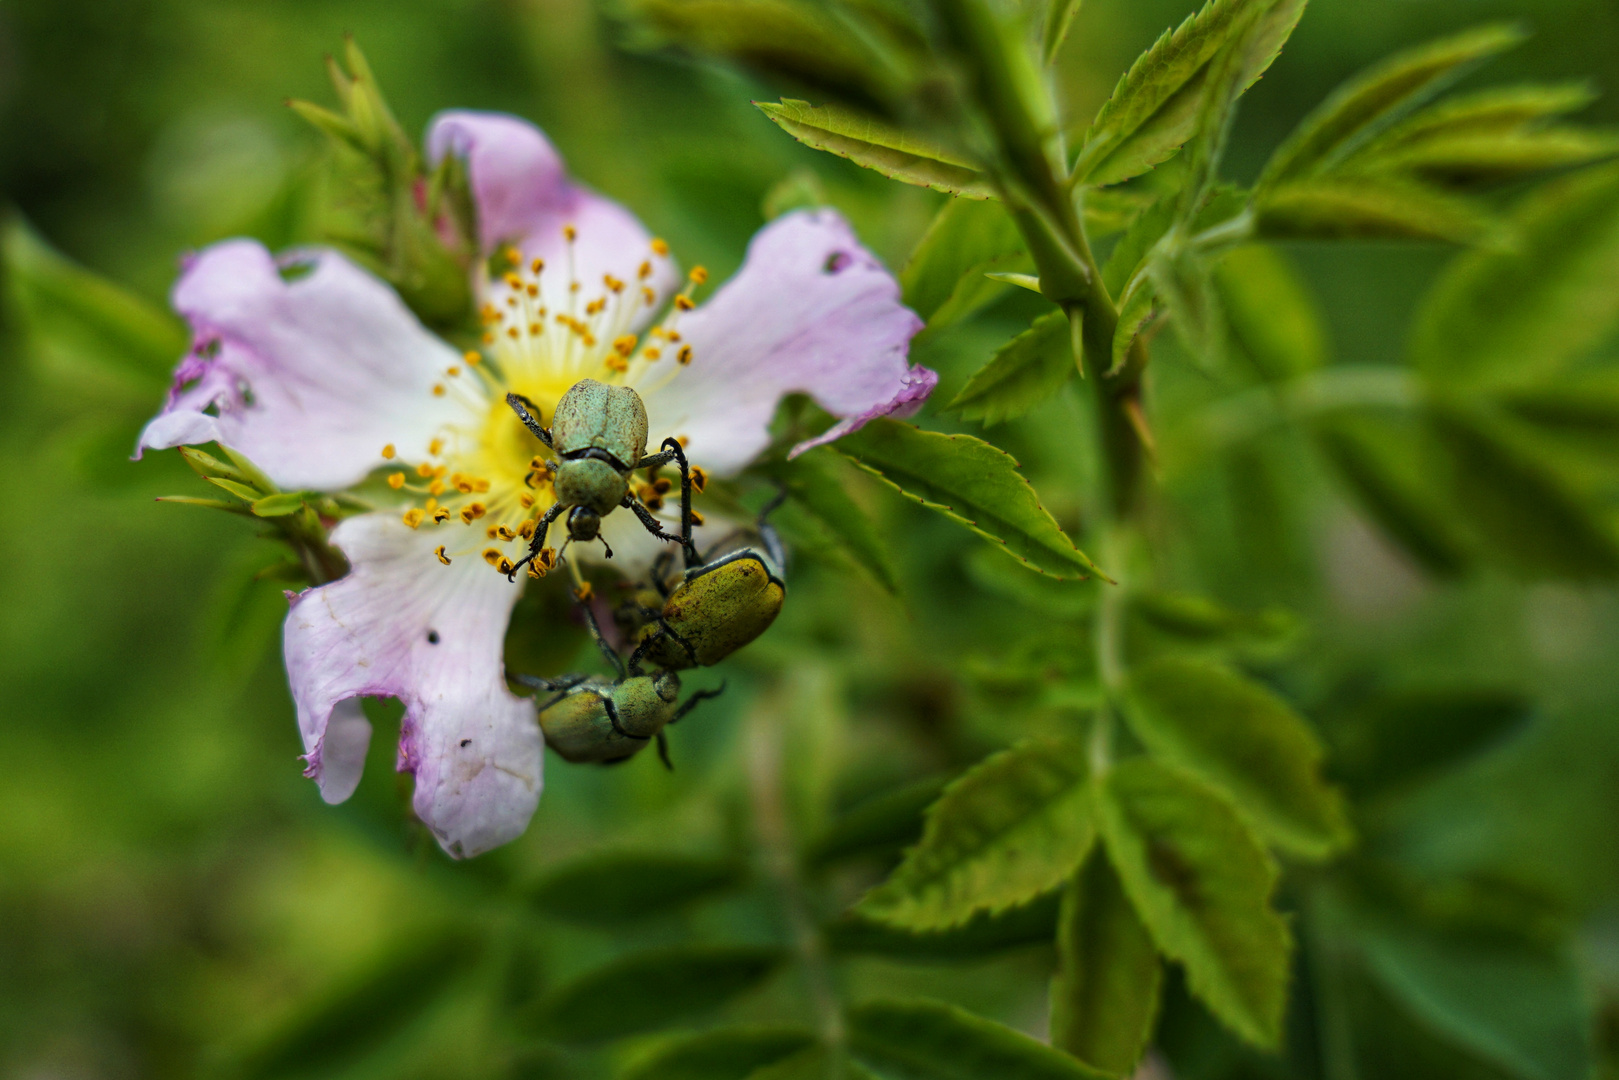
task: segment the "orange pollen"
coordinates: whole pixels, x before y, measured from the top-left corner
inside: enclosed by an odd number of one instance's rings
[[[435,479],[428,486],[429,495],[436,496],[442,494],[445,489],[445,485],[443,481]]]
[[[443,440],[438,437],[430,441],[428,448],[428,452],[430,456],[438,456],[441,452],[443,448]]]
[[[650,261],[643,261],[638,270],[638,278],[642,280],[649,278],[652,274],[652,267]]]
[[[689,274],[689,280],[696,285],[700,285],[706,283],[708,276],[707,270],[703,266],[699,265],[693,267]]]
[[[650,246],[656,255],[660,256],[667,256],[670,250],[667,242],[660,238],[655,238],[651,240]]]
[[[704,520],[701,514],[695,510],[691,510],[691,518],[694,525],[699,526],[704,525]]]
[[[405,512],[402,518],[404,524],[414,530],[421,524],[425,517],[425,513],[422,509],[413,507]]]
[[[536,298],[539,294],[539,289],[536,284],[530,283],[526,288],[527,295],[531,298]]]
[[[447,508],[443,507],[439,507],[433,511],[432,516],[435,523],[442,523],[447,520],[452,516],[451,511]]]
[[[502,541],[511,541],[515,539],[517,534],[507,526],[501,525],[496,530],[497,534]]]
[[[638,338],[632,334],[626,334],[615,338],[611,346],[614,350],[626,357],[632,354],[638,342]]]
[[[390,460],[396,456],[396,450],[395,445],[391,443],[384,446],[381,452],[381,456],[386,460]]]
[[[701,493],[705,489],[708,478],[705,470],[698,466],[692,466],[689,470],[694,491]]]
[[[477,366],[482,360],[482,354],[476,351],[468,351],[464,353],[464,360],[470,366]]]
[[[444,565],[451,565],[451,559],[445,553],[445,545],[440,545],[435,549],[434,553],[440,563]]]
[[[533,507],[536,501],[532,495],[525,493],[518,496],[518,504],[525,509],[529,509]]]
[[[649,287],[642,287],[642,296],[646,305],[650,307],[654,306],[656,302],[656,293]]]
[[[433,476],[434,467],[429,463],[422,463],[417,466],[416,471],[419,477],[427,478]]]
[[[622,291],[625,283],[609,274],[604,274],[604,283],[609,290],[616,294]]]
[[[656,361],[661,355],[660,350],[655,347],[649,347],[643,351],[644,358],[649,361]]]
[[[694,301],[687,295],[682,294],[675,297],[675,305],[681,311],[691,311],[695,306]]]
[[[679,331],[669,330],[665,332],[667,340],[672,344],[677,343],[682,339]]]
[[[402,488],[406,479],[404,473],[394,473],[389,476],[387,482],[391,489],[398,490]]]
[[[521,290],[524,284],[520,276],[515,273],[507,273],[504,277],[505,282],[514,290]]]
[[[536,257],[530,264],[531,272],[536,275],[540,274],[546,265],[543,259]]]
[[[483,559],[492,566],[498,566],[501,561],[505,558],[502,552],[494,548],[487,548],[482,553]]]
[[[446,392],[446,388],[441,384],[434,384],[433,391],[434,396],[443,396]]]
[[[461,370],[459,366],[452,366],[446,370],[447,376],[452,377],[460,376]]]
[[[491,540],[497,539],[499,530],[499,527],[492,525],[486,529],[486,537]]]
[[[681,347],[677,355],[678,362],[682,365],[690,365],[692,358],[692,347],[688,344]]]

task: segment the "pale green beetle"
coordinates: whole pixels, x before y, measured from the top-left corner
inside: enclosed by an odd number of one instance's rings
[[[553,471],[556,502],[537,522],[527,556],[509,570],[509,579],[544,549],[548,528],[565,511],[570,511],[566,524],[570,541],[586,542],[598,538],[601,519],[617,507],[630,508],[649,532],[661,539],[681,544],[689,564],[698,561],[692,540],[691,471],[678,440],[665,438],[658,454],[647,456],[648,420],[643,402],[633,388],[584,379],[574,384],[559,401],[549,429],[541,425],[538,406],[520,394],[508,393],[506,399],[523,424],[557,456],[547,467]],[[675,461],[681,470],[681,533],[673,535],[629,491],[629,478],[636,469],[654,469]]]

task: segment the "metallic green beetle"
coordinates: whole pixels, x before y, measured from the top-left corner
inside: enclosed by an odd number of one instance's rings
[[[631,757],[655,739],[664,765],[671,768],[664,728],[682,719],[701,701],[719,696],[726,687],[696,692],[683,704],[676,706],[681,687],[679,675],[667,670],[652,676],[627,672],[624,662],[603,636],[588,603],[579,605],[593,638],[618,675],[612,680],[576,673],[555,680],[520,674],[508,674],[512,682],[556,695],[538,706],[538,720],[547,743],[569,762],[617,763]]]
[[[513,682],[558,695],[539,705],[539,721],[546,743],[568,762],[618,763],[632,756],[656,739],[663,762],[669,764],[664,727],[680,720],[703,700],[717,696],[723,690],[697,692],[677,708],[681,679],[671,670],[652,676],[642,675],[610,680],[574,674],[554,681],[526,675],[512,675]]]
[[[662,598],[661,609],[638,604],[631,621],[642,621],[636,630],[637,646],[629,661],[629,671],[636,673],[645,659],[669,671],[713,665],[759,637],[773,623],[784,605],[786,590],[781,571],[786,556],[778,535],[765,518],[783,501],[784,493],[764,508],[756,525],[764,552],[750,546],[734,550],[688,569],[675,587],[667,589],[662,575],[654,571],[653,582]]]
[[[544,548],[549,526],[566,510],[570,510],[566,525],[570,541],[586,542],[598,538],[601,518],[620,506],[631,509],[648,531],[660,539],[681,544],[689,564],[698,561],[692,541],[691,473],[682,448],[674,438],[665,438],[658,454],[647,456],[648,420],[643,402],[632,388],[605,384],[591,378],[575,383],[560,399],[549,430],[540,423],[539,408],[522,395],[508,392],[506,400],[525,426],[557,455],[547,466],[554,474],[553,486],[558,500],[537,522],[528,555],[508,572],[511,579]],[[674,460],[681,470],[682,513],[680,535],[671,534],[629,491],[629,478],[636,469],[657,469]]]

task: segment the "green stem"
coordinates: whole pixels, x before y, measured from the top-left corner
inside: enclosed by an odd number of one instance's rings
[[[1123,652],[1123,620],[1126,595],[1125,574],[1128,561],[1128,540],[1124,526],[1113,526],[1103,536],[1099,554],[1116,581],[1111,585],[1103,584],[1093,629],[1094,661],[1104,698],[1093,719],[1089,748],[1089,755],[1092,774],[1099,777],[1106,774],[1112,765],[1114,712],[1123,690],[1126,671]]]
[[[780,725],[772,708],[764,707],[753,710],[747,722],[746,764],[761,870],[777,891],[804,975],[818,1031],[827,1051],[827,1080],[836,1080],[844,1074],[846,1031],[826,944],[808,902],[796,852],[783,775],[785,764]]]

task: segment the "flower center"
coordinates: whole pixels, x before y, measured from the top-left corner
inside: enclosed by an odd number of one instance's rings
[[[452,395],[466,404],[465,422],[449,424],[422,449],[405,448],[403,456],[415,469],[390,474],[389,485],[414,496],[402,519],[412,528],[443,527],[436,555],[446,565],[461,556],[478,556],[504,574],[522,563],[539,519],[556,501],[547,464],[555,457],[524,425],[506,402],[507,392],[519,393],[539,408],[534,419],[548,426],[563,395],[582,378],[632,386],[661,381],[649,373],[661,368],[666,378],[691,361],[691,350],[675,327],[681,312],[691,309],[693,288],[707,280],[705,270],[696,266],[663,322],[642,335],[638,330],[662,302],[653,283],[668,262],[668,245],[656,239],[630,281],[606,273],[599,283],[583,284],[574,273],[576,229],[565,227],[566,266],[552,269],[508,246],[498,257],[509,269],[490,281],[489,298],[482,308],[483,349],[464,353],[464,363],[451,366],[431,391],[438,396]],[[529,564],[530,576],[541,577],[556,560],[554,552]],[[654,509],[661,505],[660,490],[645,484],[637,492]],[[391,444],[383,457],[396,455]]]

